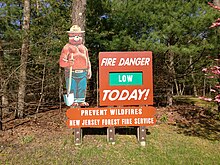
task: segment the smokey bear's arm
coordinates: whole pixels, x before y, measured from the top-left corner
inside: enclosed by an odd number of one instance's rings
[[[69,49],[67,45],[66,45],[65,45],[62,50],[61,53],[59,62],[60,66],[61,67],[65,67],[63,68],[68,67],[70,66],[68,59],[69,51]]]
[[[89,58],[88,49],[85,47],[84,47],[86,51],[87,64],[87,68],[91,70],[91,63]]]
[[[88,65],[87,63],[88,67],[88,76],[87,74],[88,79],[90,79],[92,75],[91,67],[91,63],[89,58],[88,49],[86,47],[86,55],[88,60],[87,61]]]

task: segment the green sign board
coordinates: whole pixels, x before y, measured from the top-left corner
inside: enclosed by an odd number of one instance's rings
[[[143,83],[143,73],[141,72],[110,72],[109,75],[109,85],[112,86],[121,86],[138,85],[142,85]]]

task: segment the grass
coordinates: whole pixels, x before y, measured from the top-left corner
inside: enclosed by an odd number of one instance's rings
[[[5,149],[0,154],[0,164],[35,165],[51,165],[49,164],[58,165],[70,165],[74,164],[81,165],[101,165],[105,164],[110,165],[120,164],[155,165],[164,165],[171,164],[175,165],[195,164],[201,165],[206,164],[219,164],[220,160],[220,141],[212,141],[198,137],[186,136],[183,134],[179,134],[174,131],[176,127],[165,124],[161,124],[149,128],[150,135],[147,135],[147,143],[145,147],[142,147],[137,143],[135,135],[116,135],[116,142],[114,145],[106,143],[106,135],[85,135],[83,139],[83,144],[79,146],[74,145],[73,135],[69,132],[62,134],[63,133],[58,133],[53,136],[38,136],[28,135],[28,142],[21,141],[16,144],[12,144],[5,147]]]
[[[29,143],[33,141],[34,137],[32,136],[23,136],[21,139],[22,143],[25,143],[23,144],[28,143]]]
[[[177,103],[189,104],[198,106],[206,108],[209,108],[213,110],[213,109],[217,109],[217,104],[213,102],[209,102],[202,100],[197,97],[189,96],[185,95],[183,96],[175,96],[174,99]]]

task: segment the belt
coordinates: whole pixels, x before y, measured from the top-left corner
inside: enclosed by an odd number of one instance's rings
[[[82,73],[88,71],[86,70],[74,70],[71,72],[76,73]]]

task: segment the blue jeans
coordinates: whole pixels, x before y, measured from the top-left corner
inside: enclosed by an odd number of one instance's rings
[[[87,83],[87,71],[83,71],[82,73],[76,73],[73,71],[71,80],[71,84],[70,93],[74,93],[74,102],[81,103],[81,102],[85,102],[86,93]],[[66,86],[68,90],[69,79],[70,78],[66,76]]]

